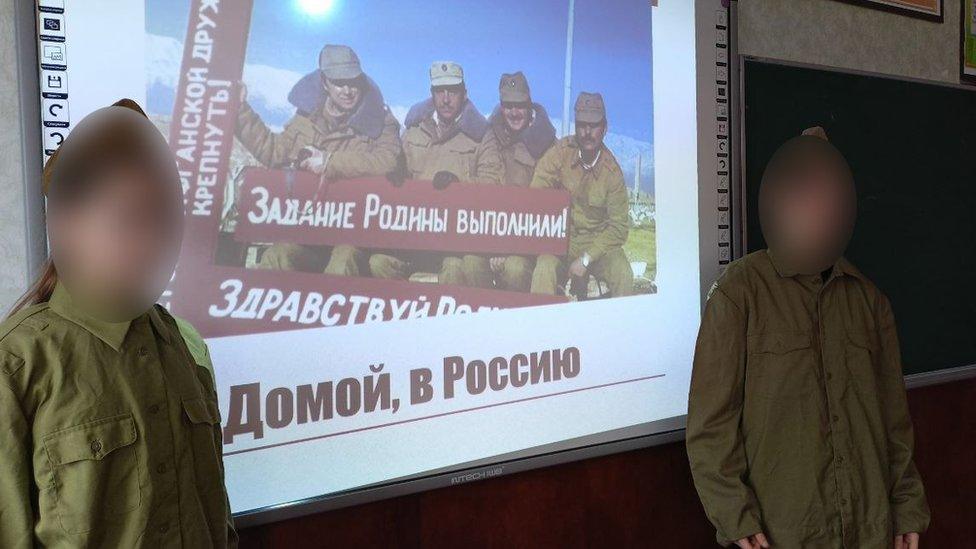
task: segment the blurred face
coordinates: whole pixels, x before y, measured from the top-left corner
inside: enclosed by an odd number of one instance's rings
[[[830,149],[818,146],[806,149],[798,147],[786,152],[785,162],[794,162],[794,167],[764,179],[760,193],[760,216],[764,234],[771,251],[791,269],[804,274],[816,274],[829,268],[842,255],[852,233],[856,211],[856,199],[852,177],[842,158],[829,153]]]
[[[501,108],[502,115],[508,129],[513,133],[518,133],[527,127],[531,120],[532,109],[530,103],[502,103]]]
[[[161,184],[150,174],[133,166],[119,165],[94,176],[83,196],[71,202],[49,210],[49,229],[53,256],[62,281],[74,299],[103,319],[113,321],[131,319],[148,310],[160,295],[171,277],[179,253],[183,230],[183,210],[181,194],[177,184]]]
[[[340,111],[346,113],[353,111],[358,105],[362,96],[362,84],[359,79],[339,80],[324,79],[324,86],[328,95],[329,101]]]
[[[466,99],[466,93],[463,86],[458,85],[456,86],[440,86],[431,88],[432,97],[437,114],[440,120],[447,122],[453,122],[459,115]]]
[[[604,136],[606,135],[607,126],[605,122],[595,123],[589,123],[576,121],[576,138],[581,150],[585,153],[594,154],[602,145]]]

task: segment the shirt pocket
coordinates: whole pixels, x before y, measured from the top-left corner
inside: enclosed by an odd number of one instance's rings
[[[136,443],[138,435],[132,414],[127,413],[92,421],[51,433],[42,437],[43,443],[51,469],[51,489],[55,499],[55,506],[63,529],[71,534],[88,532],[107,519],[115,519],[140,507],[142,499],[139,462]]]
[[[587,217],[594,222],[601,222],[606,220],[608,216],[607,197],[606,188],[595,183],[591,183],[590,187],[587,191],[585,197],[585,209]]]
[[[434,171],[449,171],[456,175],[461,182],[469,182],[477,178],[476,159],[476,153],[477,149],[475,144],[450,144],[445,149],[445,153],[440,160],[443,166]]]
[[[808,392],[811,387],[815,387],[815,375],[810,363],[813,355],[811,334],[803,332],[774,332],[748,336],[747,341],[748,358],[746,368],[746,395],[757,394],[772,398],[789,399]]]
[[[224,485],[221,465],[222,445],[219,411],[216,400],[204,397],[189,397],[182,400],[186,426],[194,464],[194,477],[196,482],[198,493],[207,493],[218,489],[223,490]]]
[[[876,344],[865,334],[848,331],[845,346],[845,363],[849,376],[861,394],[866,395],[874,394],[876,388],[875,363],[879,350]]]

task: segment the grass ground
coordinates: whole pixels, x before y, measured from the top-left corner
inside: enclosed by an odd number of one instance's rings
[[[653,221],[637,226],[631,228],[627,240],[624,245],[624,249],[628,259],[632,262],[647,262],[647,267],[644,276],[654,281],[656,274],[656,227]]]

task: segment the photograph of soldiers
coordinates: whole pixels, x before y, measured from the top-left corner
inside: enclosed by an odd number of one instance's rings
[[[409,178],[433,181],[435,187],[442,188],[457,181],[491,184],[501,184],[503,168],[496,141],[489,132],[489,123],[468,98],[462,66],[452,61],[436,61],[430,67],[430,97],[414,105],[406,115],[403,148]],[[494,279],[487,256],[469,254],[461,257],[453,256],[442,257],[438,278],[438,283],[487,288],[493,287]],[[382,278],[405,278],[423,260],[418,257],[422,255],[429,260],[432,254],[410,254],[412,261],[386,254],[375,254],[369,262],[372,275]]]
[[[326,45],[319,55],[319,69],[307,75],[297,82],[288,95],[288,101],[296,107],[296,113],[280,133],[274,133],[248,104],[246,87],[242,86],[242,106],[238,116],[236,136],[248,151],[264,166],[275,168],[298,168],[312,171],[326,180],[384,175],[394,169],[401,150],[399,124],[390,112],[376,83],[363,72],[358,56],[350,47],[342,45]],[[365,275],[365,252],[349,245],[325,246],[311,246],[288,243],[276,243],[265,251],[257,267],[262,268],[303,271],[352,276]]]
[[[229,267],[274,269],[385,280],[374,287],[406,288],[401,282],[453,285],[459,297],[485,288],[499,292],[566,294],[582,299],[656,293],[657,245],[652,68],[651,9],[608,10],[597,0],[576,0],[572,48],[566,49],[566,25],[551,21],[548,4],[498,0],[489,7],[466,3],[404,1],[378,7],[370,3],[343,2],[324,13],[311,13],[300,4],[254,0],[239,86],[241,103],[223,191],[214,264]],[[423,202],[415,189],[431,187],[457,209],[477,194],[511,200],[521,186],[569,190],[566,233],[556,257],[540,257],[514,233],[496,238],[495,248],[410,245],[398,238],[380,239],[366,248],[355,229],[345,237],[309,234],[337,229],[312,226],[244,234],[251,197],[245,187],[263,170],[280,200],[302,199],[289,192],[297,176],[309,181],[309,171],[321,182],[315,201],[359,178],[388,180],[384,203]],[[189,3],[146,0],[152,14],[147,19],[147,113],[163,134],[168,136],[179,89]],[[586,113],[574,120],[574,103],[582,90],[595,90],[610,107],[613,121],[586,122]],[[462,24],[439,28],[435,38],[419,38],[415,30],[429,24],[430,7]],[[323,288],[336,290],[361,283],[323,276]],[[508,206],[516,214],[538,207],[533,203]],[[611,43],[616,56],[610,64],[602,54]],[[365,38],[377,28],[385,29],[381,39]],[[296,244],[314,241],[336,243],[328,245]],[[447,232],[461,229],[452,221]]]
[[[556,131],[544,107],[532,101],[529,85],[524,74],[520,71],[511,74],[502,74],[499,85],[499,102],[489,118],[490,131],[487,138],[496,140],[504,171],[502,179],[503,184],[524,187],[530,185],[537,161],[556,141]],[[534,263],[534,257],[519,255],[491,257],[489,266],[496,275],[496,287],[513,291],[529,291]]]
[[[569,254],[565,259],[550,255],[539,256],[531,279],[531,292],[536,293],[556,294],[566,279],[574,288],[582,283],[584,293],[590,275],[607,284],[611,298],[633,293],[634,277],[630,263],[623,249],[629,233],[630,219],[628,193],[619,163],[603,142],[608,126],[602,94],[581,92],[575,104],[575,134],[563,138],[539,160],[530,186],[538,188],[564,188],[572,194]]]

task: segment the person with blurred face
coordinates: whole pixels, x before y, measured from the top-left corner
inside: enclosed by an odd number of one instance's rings
[[[412,106],[405,119],[405,131],[403,137],[404,171],[400,179],[407,178],[432,181],[435,188],[441,189],[456,182],[500,184],[503,170],[496,142],[488,137],[488,122],[468,98],[462,66],[452,61],[436,61],[430,67],[430,97]],[[493,287],[493,277],[487,257],[471,254],[461,257],[432,254],[401,254],[375,254],[369,261],[371,273],[378,278],[406,278],[422,264],[439,263],[438,283],[480,287]]]
[[[745,548],[843,547],[863,549],[918,548],[919,533],[926,529],[930,519],[922,482],[912,460],[913,434],[906,399],[896,326],[888,298],[842,255],[855,227],[856,199],[853,176],[843,156],[818,129],[789,140],[770,158],[760,186],[759,215],[768,248],[748,255],[732,263],[710,290],[696,345],[689,401],[686,441],[694,481],[709,519],[716,526],[718,542]]]
[[[0,327],[0,547],[138,547],[188,544],[193,547],[236,547],[237,539],[223,482],[222,437],[214,379],[202,339],[184,322],[179,322],[160,305],[154,305],[173,274],[183,236],[183,198],[176,162],[166,142],[135,102],[126,99],[83,118],[46,164],[42,182],[47,201],[47,225],[51,254],[41,275]]]
[[[350,47],[342,45],[325,45],[320,53],[318,69],[302,78],[292,89],[287,98],[296,108],[296,113],[280,134],[272,132],[248,103],[246,86],[241,85],[241,104],[236,130],[236,137],[264,166],[275,168],[300,168],[321,175],[323,181],[385,175],[396,168],[401,149],[399,124],[390,112],[377,85],[363,72],[358,56]],[[310,246],[291,243],[276,243],[263,252],[258,266],[262,268],[316,272],[339,275],[357,276],[366,274],[368,258],[363,250],[348,245],[326,246]]]
[[[564,188],[572,194],[569,234],[569,254],[564,258],[548,255],[539,256],[532,277],[530,290],[534,293],[555,294],[568,277],[585,280],[591,275],[607,283],[612,297],[631,295],[633,291],[633,272],[623,248],[629,232],[630,220],[628,194],[618,162],[603,142],[607,129],[606,111],[602,96],[597,93],[581,92],[575,104],[575,134],[563,138],[546,152],[538,162],[530,186],[538,188]]]
[[[487,138],[496,140],[504,169],[502,184],[527,187],[531,182],[537,161],[555,143],[555,130],[544,107],[532,101],[527,80],[522,71],[511,74],[502,74],[499,85],[499,104],[489,118],[491,130]],[[490,258],[490,265],[496,276],[496,286],[503,289],[526,292],[530,287],[534,257],[511,255]]]

